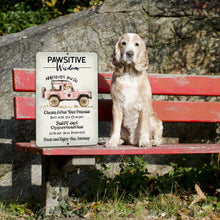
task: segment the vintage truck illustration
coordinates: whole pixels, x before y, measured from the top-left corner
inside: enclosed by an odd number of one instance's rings
[[[79,102],[80,106],[84,107],[88,106],[89,102],[89,98],[90,100],[92,98],[92,94],[91,91],[81,90],[77,90],[73,87],[72,83],[66,80],[55,80],[51,81],[51,83],[52,88],[51,89],[47,91],[45,87],[42,88],[42,97],[48,99],[49,101],[50,106],[55,107],[59,106],[61,100],[76,100]]]

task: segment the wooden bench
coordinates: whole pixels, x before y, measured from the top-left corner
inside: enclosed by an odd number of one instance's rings
[[[125,155],[162,154],[197,154],[220,153],[220,144],[185,144],[181,143],[175,144],[164,144],[158,147],[146,148],[139,148],[135,146],[126,145],[122,145],[117,148],[110,149],[104,147],[103,143],[95,146],[81,146],[40,148],[33,142],[16,143],[16,150],[24,152],[38,154],[42,155],[42,174],[43,204],[46,208],[47,214],[49,209],[54,207],[58,202],[52,199],[55,191],[64,195],[68,195],[68,180],[64,172],[68,172],[70,166],[75,167],[83,165],[95,165],[95,155]],[[159,74],[149,74],[149,78],[151,85],[153,94],[164,95],[209,96],[220,96],[220,76],[199,76],[181,75]],[[194,102],[172,101],[153,101],[153,107],[159,118],[165,122],[210,122],[215,123],[220,122],[220,102]],[[35,92],[35,69],[13,69],[14,91],[21,92]],[[22,120],[36,120],[35,107],[35,98],[31,97],[17,96],[14,97],[15,115],[15,119]],[[99,121],[111,121],[112,117],[111,109],[112,105],[112,100],[100,99],[98,103],[99,117]],[[112,73],[99,73],[98,78],[98,92],[110,94],[110,89]]]

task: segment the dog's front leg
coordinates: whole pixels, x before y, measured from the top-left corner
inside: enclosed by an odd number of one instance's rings
[[[113,104],[112,110],[113,118],[112,129],[112,133],[110,138],[105,145],[105,147],[112,148],[113,148],[117,147],[120,141],[120,137],[122,121],[122,111],[121,106],[117,103]]]
[[[149,118],[151,114],[149,110],[147,109],[143,109],[140,114],[140,119],[139,124],[140,122],[139,139],[138,146],[141,147],[151,147],[152,145],[150,141],[150,137],[149,122]]]

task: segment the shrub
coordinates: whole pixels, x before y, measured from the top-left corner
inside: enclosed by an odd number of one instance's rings
[[[26,28],[41,24],[46,22],[50,20],[69,13],[78,12],[87,8],[92,7],[99,5],[103,3],[103,1],[97,0],[82,0],[84,1],[76,0],[36,0],[38,1],[30,0],[31,1],[25,0],[21,1],[17,0],[10,0],[12,1],[3,0],[0,4],[0,36],[3,35],[18,32]]]

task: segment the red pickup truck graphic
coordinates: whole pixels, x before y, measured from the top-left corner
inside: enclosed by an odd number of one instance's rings
[[[79,102],[80,106],[84,107],[88,106],[89,102],[89,98],[90,100],[92,98],[92,94],[91,91],[81,90],[77,90],[73,87],[72,83],[66,80],[55,80],[50,82],[52,87],[48,92],[44,86],[42,89],[42,97],[48,99],[49,101],[50,106],[55,107],[59,106],[61,100],[76,100]]]

